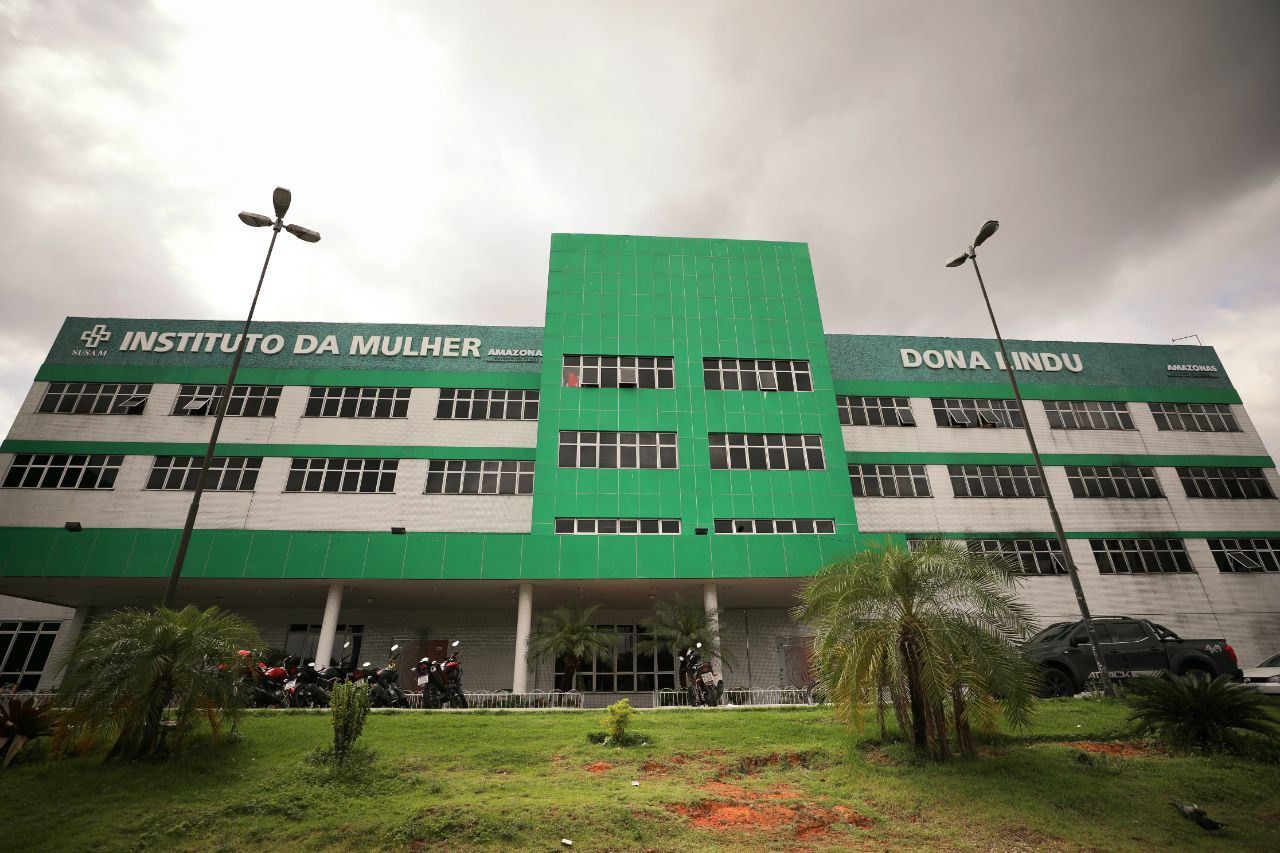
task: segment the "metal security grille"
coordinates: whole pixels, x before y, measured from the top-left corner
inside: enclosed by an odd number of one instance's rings
[[[291,466],[286,483],[285,492],[318,493],[374,493],[387,494],[394,493],[396,475],[399,460],[390,459],[310,458],[296,458],[291,461]]]
[[[812,391],[810,363],[806,360],[722,358],[704,358],[704,387],[709,390],[723,390],[805,392]]]
[[[1066,567],[1060,543],[1054,540],[1042,539],[967,539],[967,547],[970,552],[979,553],[998,554],[1019,567],[1024,574],[1033,575],[1058,575],[1066,573]]]
[[[773,519],[767,518],[737,519],[714,519],[714,529],[717,534],[829,534],[835,532],[835,524],[833,519],[794,518],[796,519],[781,518]]]
[[[245,385],[235,385],[232,389],[225,416],[234,417],[275,417],[283,386]],[[212,416],[216,414],[215,402],[220,396],[224,386],[186,384],[181,387],[171,415],[178,416]]]
[[[1209,539],[1208,543],[1220,572],[1280,572],[1280,538],[1249,538],[1247,539]]]
[[[1158,498],[1165,497],[1152,467],[1108,466],[1066,466],[1065,470],[1074,498],[1121,498],[1128,499]]]
[[[924,465],[893,464],[852,464],[848,466],[853,496],[858,497],[872,497],[925,498],[932,497]]]
[[[1164,431],[1219,432],[1238,432],[1242,431],[1229,405],[1225,404],[1197,403],[1148,403],[1158,430]]]
[[[112,489],[124,459],[122,455],[52,454],[16,454],[3,483],[3,488],[88,489],[107,490]]]
[[[534,390],[490,389],[461,389],[447,388],[441,390],[436,415],[436,419],[479,420],[523,420],[536,421],[538,417],[539,392]]]
[[[614,534],[625,535],[670,535],[679,534],[681,529],[681,519],[667,518],[663,519],[653,518],[556,518],[555,523],[555,533],[562,534],[608,535]]]
[[[1022,428],[1022,420],[1014,400],[1005,399],[943,398],[932,398],[931,402],[937,426],[944,428]]]
[[[1034,466],[986,465],[948,465],[948,472],[955,497],[1021,498],[1044,497],[1043,485]]]
[[[407,388],[373,387],[311,387],[303,417],[336,418],[371,418],[382,419],[407,417],[407,413],[411,389]]]
[[[1233,499],[1275,498],[1274,492],[1261,468],[1207,467],[1177,467],[1176,470],[1187,496],[1194,498]]]
[[[37,410],[41,413],[139,415],[143,414],[152,388],[152,384],[131,384],[84,382],[51,382]]]
[[[648,388],[674,388],[674,375],[673,356],[568,355],[563,355],[562,383],[566,387],[591,387],[614,388],[625,387]]]
[[[205,489],[215,491],[253,491],[262,465],[263,457],[215,457],[211,461],[205,484]],[[203,460],[202,456],[157,456],[145,487],[149,490],[194,490]]]
[[[1101,574],[1172,573],[1189,573],[1194,571],[1181,539],[1154,538],[1150,539],[1091,539],[1090,544]]]
[[[457,495],[533,495],[534,462],[530,460],[449,460],[433,459],[428,462],[428,472],[424,494]]]
[[[1061,401],[1045,400],[1044,405],[1048,421],[1052,429],[1089,430],[1131,430],[1135,429],[1127,403],[1111,401]]]
[[[677,465],[676,433],[670,432],[560,431],[558,462],[560,468],[643,469],[675,469]]]
[[[825,466],[821,435],[811,434],[711,433],[709,437],[710,462],[712,469],[747,470],[824,470]]]
[[[841,424],[856,426],[899,426],[914,427],[917,423],[911,410],[909,398],[901,397],[873,397],[838,395],[837,404]]]
[[[0,688],[6,692],[14,686],[20,691],[36,691],[61,623],[57,621],[0,622]]]

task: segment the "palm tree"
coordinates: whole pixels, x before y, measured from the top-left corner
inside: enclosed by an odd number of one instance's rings
[[[874,703],[883,738],[885,731],[883,700],[887,697],[904,734],[915,747],[940,761],[951,756],[950,733],[954,733],[961,753],[975,756],[971,724],[997,725],[1001,717],[1017,728],[1028,723],[1034,706],[1037,670],[1016,645],[1036,630],[1029,611],[1015,596],[1020,577],[1018,564],[991,554],[972,553],[956,542],[929,541],[913,552],[892,546],[876,546],[847,561],[826,566],[800,590],[802,603],[792,614],[815,628],[814,649],[821,684],[835,704],[838,719],[860,725],[863,705]]]
[[[82,749],[104,741],[111,743],[107,758],[139,758],[177,749],[203,719],[217,739],[225,721],[235,722],[243,705],[243,694],[237,685],[243,663],[237,652],[243,648],[255,652],[263,646],[257,630],[245,619],[214,607],[204,611],[190,605],[179,612],[165,608],[120,610],[87,628],[62,660],[66,670],[56,703],[65,709],[58,731],[60,745],[67,746],[73,738]]]
[[[530,660],[536,661],[548,656],[563,657],[566,681],[569,690],[575,689],[578,670],[583,661],[606,658],[618,640],[613,632],[598,629],[594,624],[594,616],[600,605],[585,606],[575,601],[542,614],[537,628],[530,638],[528,646]]]
[[[676,596],[673,601],[660,601],[655,603],[653,620],[651,629],[653,637],[636,643],[636,651],[640,653],[668,652],[675,658],[701,642],[703,655],[706,660],[720,659],[732,666],[732,658],[721,648],[717,631],[713,630],[712,615],[696,602],[688,602]],[[686,676],[683,667],[677,667],[681,689],[686,688]],[[714,616],[719,624],[719,611]]]

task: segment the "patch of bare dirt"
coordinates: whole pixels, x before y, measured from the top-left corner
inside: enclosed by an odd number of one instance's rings
[[[601,773],[613,769],[613,765],[603,761],[598,761],[585,766],[585,771],[592,773]]]
[[[1072,747],[1087,752],[1124,758],[1137,757],[1149,757],[1160,753],[1148,747],[1132,743],[1113,742],[1075,741],[1073,742],[1062,742],[1058,745]]]
[[[874,826],[871,819],[846,806],[839,805],[828,807],[809,800],[805,792],[787,784],[758,791],[717,780],[705,784],[699,791],[712,796],[691,805],[677,804],[671,807],[672,811],[686,817],[698,828],[720,831],[731,830],[758,830],[790,834],[796,841],[809,842],[823,840],[837,825],[848,825],[866,829]]]
[[[739,760],[736,765],[721,768],[722,772],[737,772],[743,774],[754,774],[767,767],[798,767],[809,768],[813,762],[814,755],[810,753],[772,753],[760,756],[748,756]]]

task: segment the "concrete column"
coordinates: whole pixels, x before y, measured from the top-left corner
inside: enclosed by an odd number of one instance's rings
[[[41,691],[57,690],[66,667],[57,664],[64,661],[65,657],[78,638],[83,628],[91,608],[87,605],[74,608],[71,619],[61,628],[49,655],[37,689]]]
[[[531,631],[533,600],[533,586],[527,583],[519,585],[518,604],[512,689],[515,694],[528,693],[528,642]]]
[[[327,596],[316,653],[316,661],[323,666],[328,666],[333,655],[333,651],[344,590],[343,583],[330,584]]]
[[[719,646],[720,637],[718,616],[719,611],[717,587],[715,583],[704,583],[703,590],[704,608],[708,617],[710,633],[716,646]],[[720,677],[723,677],[721,662],[718,656],[711,660],[712,667]]]

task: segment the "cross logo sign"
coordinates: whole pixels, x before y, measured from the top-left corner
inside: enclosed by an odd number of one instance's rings
[[[111,335],[104,324],[97,324],[89,331],[84,331],[80,337],[87,347],[91,348],[95,348],[101,343],[110,339]]]

